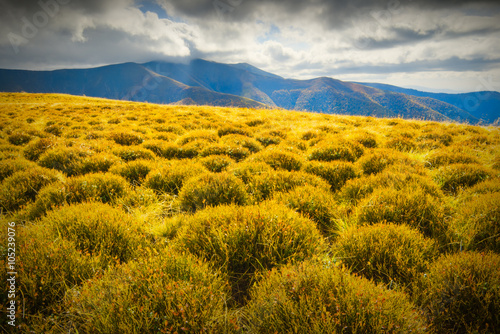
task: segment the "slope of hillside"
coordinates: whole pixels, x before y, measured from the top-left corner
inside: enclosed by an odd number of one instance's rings
[[[54,94],[0,93],[0,225],[4,232],[0,245],[0,264],[17,274],[2,269],[0,298],[1,312],[12,317],[20,333],[257,333],[261,332],[296,333],[341,333],[347,330],[376,333],[397,333],[460,332],[486,333],[500,326],[500,245],[498,220],[500,209],[500,128],[451,123],[309,113],[284,110],[163,105]],[[360,101],[366,101],[364,92],[378,90],[322,79],[312,84],[328,85],[347,94],[356,90]],[[203,94],[203,87],[192,87]]]

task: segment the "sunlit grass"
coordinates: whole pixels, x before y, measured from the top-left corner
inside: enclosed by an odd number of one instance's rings
[[[454,332],[450,324],[486,333],[498,327],[498,303],[479,305],[464,301],[453,289],[471,288],[470,296],[498,297],[498,277],[476,252],[492,252],[483,259],[499,262],[500,129],[496,128],[411,120],[317,114],[280,110],[158,105],[62,95],[0,93],[0,203],[2,228],[10,221],[18,223],[19,269],[22,281],[17,303],[26,305],[22,320],[24,332],[112,332],[145,333],[194,331],[199,333],[260,332],[367,332],[401,333],[430,330]],[[0,246],[1,264],[5,265],[7,251],[5,233]],[[1,292],[2,311],[7,303],[6,284]],[[448,290],[456,305],[439,294]],[[480,318],[469,317],[477,308],[483,310]],[[470,261],[465,269],[456,267]]]

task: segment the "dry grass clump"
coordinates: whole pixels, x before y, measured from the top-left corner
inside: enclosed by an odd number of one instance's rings
[[[248,149],[243,147],[239,146],[224,144],[215,144],[205,147],[200,153],[200,157],[204,157],[212,155],[224,155],[228,156],[237,161],[240,161],[248,157],[252,153]]]
[[[195,141],[202,140],[206,141],[210,143],[214,143],[218,142],[219,138],[217,134],[215,132],[207,130],[194,130],[187,133],[181,137],[177,140],[177,144],[182,146]]]
[[[226,172],[220,173],[206,173],[189,179],[183,186],[179,194],[179,200],[183,210],[189,211],[193,212],[204,208],[208,206],[214,206],[226,204],[232,204],[245,205],[249,200],[244,183],[233,175]]]
[[[379,188],[391,188],[397,190],[402,190],[418,188],[423,190],[426,193],[434,197],[439,198],[443,197],[444,195],[437,185],[426,177],[416,174],[407,173],[406,175],[403,171],[394,171],[388,170],[377,174],[365,176],[347,181],[346,183],[337,194],[339,200],[347,203],[356,204],[361,200],[365,198]]]
[[[354,272],[378,283],[383,283],[392,288],[409,286],[415,279],[428,270],[429,266],[438,255],[438,249],[435,241],[424,237],[419,231],[405,224],[398,225],[394,224],[379,223],[359,227],[353,226],[339,236],[336,240],[334,246],[334,254]]]
[[[246,184],[249,182],[254,175],[258,175],[272,171],[272,167],[264,162],[249,162],[245,161],[234,165],[228,170],[240,179]]]
[[[396,137],[391,139],[386,142],[385,147],[391,149],[402,152],[412,152],[416,150],[417,146],[413,140],[413,139],[409,138],[405,136],[398,136]]]
[[[388,149],[377,149],[370,152],[371,153],[366,154],[357,161],[357,165],[359,165],[365,175],[381,173],[386,167],[394,165],[398,165],[413,166],[417,165],[417,161],[415,161],[410,158],[405,154],[400,152]]]
[[[91,281],[81,287],[70,292],[66,298],[69,311],[69,328],[86,333],[171,333],[175,332],[210,333],[223,333],[237,328],[234,319],[226,314],[226,304],[227,300],[225,283],[217,273],[210,270],[207,265],[186,254],[178,253],[165,249],[158,254],[149,253],[139,261],[133,261],[108,271],[102,278]]]
[[[287,137],[283,133],[276,131],[272,130],[274,131],[267,131],[259,134],[255,137],[258,142],[265,147],[272,145],[276,145],[280,144],[283,139]]]
[[[437,168],[448,165],[453,164],[478,164],[480,163],[478,159],[474,157],[467,154],[461,153],[456,153],[443,151],[439,151],[430,155],[425,162],[425,166],[429,168]]]
[[[178,194],[186,181],[190,178],[206,172],[205,168],[201,164],[188,160],[171,160],[168,164],[160,165],[154,170],[149,173],[144,182],[144,186],[152,189],[159,194],[166,193],[174,195]]]
[[[276,170],[297,171],[301,169],[303,163],[303,159],[297,154],[278,149],[273,148],[269,149],[263,150],[253,155],[249,160],[249,162],[262,162],[266,163]]]
[[[421,277],[418,292],[419,296],[418,300],[429,321],[431,331],[439,333],[495,333],[500,327],[500,270],[500,255],[492,253],[463,252],[456,254],[444,255],[433,264],[427,274]]]
[[[323,189],[309,185],[297,187],[285,193],[279,192],[273,197],[273,201],[286,206],[298,212],[304,216],[314,221],[317,225],[319,230],[327,236],[333,234],[337,234],[340,229],[339,224],[337,220],[339,216],[339,211],[336,203],[331,193]]]
[[[235,161],[228,156],[224,155],[220,154],[222,155],[210,155],[206,157],[201,159],[200,162],[207,170],[215,173],[219,173],[227,170],[229,166],[231,166]]]
[[[352,179],[357,177],[357,173],[355,168],[353,164],[349,162],[330,162],[310,161],[304,166],[303,170],[308,173],[313,174],[322,178],[330,184],[332,191],[336,191],[343,187],[348,180]]]
[[[471,187],[493,176],[493,172],[480,165],[474,164],[452,164],[450,165],[444,166],[438,169],[434,175],[435,182],[445,191],[455,194],[464,188]]]
[[[149,149],[138,146],[130,146],[126,147],[118,147],[112,150],[113,154],[122,159],[122,160],[127,162],[140,159],[145,160],[154,160],[155,156],[153,152]]]
[[[74,147],[60,147],[52,148],[48,150],[40,156],[37,162],[40,166],[53,169],[58,170],[64,173],[68,176],[83,175],[81,174],[107,172],[118,160],[116,157],[107,153],[97,153],[87,148],[79,146]]]
[[[180,249],[186,250],[199,257],[208,261],[228,275],[232,286],[233,295],[237,301],[242,302],[254,280],[254,276],[256,272],[268,270],[279,265],[303,260],[315,254],[323,249],[324,243],[321,235],[312,221],[283,206],[277,205],[262,204],[257,206],[221,206],[200,211],[193,216],[186,219],[176,243]]]
[[[148,160],[134,160],[127,163],[121,164],[117,164],[110,169],[109,172],[115,174],[119,175],[129,181],[132,185],[137,186],[142,184],[144,180],[152,170],[156,168],[156,164]]]
[[[352,162],[356,161],[364,152],[363,146],[356,142],[334,139],[330,140],[327,138],[315,145],[310,151],[307,157],[308,160],[329,161],[342,160]]]
[[[26,159],[33,161],[37,161],[41,155],[50,149],[57,145],[57,141],[52,137],[47,137],[45,138],[40,138],[26,145],[23,151],[23,154]]]
[[[272,171],[252,175],[248,180],[246,184],[246,189],[253,199],[254,202],[259,202],[271,198],[274,193],[279,192],[287,192],[298,186],[310,185],[322,188],[326,190],[330,188],[329,184],[324,180],[317,176],[303,172]]]
[[[77,249],[74,243],[68,239],[54,237],[54,235],[45,231],[43,227],[32,226],[23,228],[18,227],[17,250],[22,255],[18,259],[17,268],[19,285],[18,290],[23,296],[22,306],[26,317],[23,322],[29,322],[31,317],[41,315],[45,318],[49,313],[61,311],[60,304],[67,290],[94,276],[99,266],[97,259]],[[6,306],[7,291],[2,291],[2,300]]]
[[[459,207],[456,219],[453,223],[453,227],[463,243],[464,249],[480,251],[490,250],[500,254],[500,189],[496,192],[487,192],[482,194],[470,195],[463,200]]]
[[[143,143],[144,139],[142,136],[136,133],[130,132],[113,132],[109,134],[108,138],[113,141],[117,144],[125,146],[138,145],[142,143]]]
[[[407,224],[421,231],[424,235],[444,241],[447,234],[448,227],[445,221],[445,217],[446,213],[444,205],[439,199],[428,194],[421,188],[417,188],[402,190],[398,190],[391,188],[380,188],[375,191],[358,205],[358,210],[356,216],[358,224],[372,224],[388,222],[398,224]]]
[[[351,275],[346,270],[339,268],[334,263],[316,260],[288,266],[273,271],[265,275],[262,281],[250,291],[251,300],[246,308],[245,327],[249,332],[262,333],[409,333],[426,333],[426,323],[406,295],[400,292],[388,290],[365,279]]]
[[[30,202],[34,201],[40,189],[49,184],[59,180],[60,175],[54,171],[46,168],[35,166],[35,167],[15,172],[10,176],[4,179],[0,185],[0,207],[7,212],[13,212],[20,209]]]
[[[25,145],[30,142],[33,138],[33,136],[27,133],[23,132],[15,132],[10,135],[7,138],[10,143],[17,146],[21,146]]]
[[[237,127],[233,126],[227,126],[225,127],[219,128],[217,132],[218,136],[221,137],[229,135],[234,135],[234,134],[248,137],[252,137],[252,135],[250,131],[244,128]]]
[[[115,203],[116,200],[126,195],[130,190],[128,182],[120,176],[108,173],[104,174],[96,173],[98,174],[90,174],[69,178],[63,182],[56,182],[45,187],[40,190],[34,203],[27,208],[28,216],[31,219],[35,219],[44,215],[50,210],[62,205],[69,204],[95,201],[105,203]]]
[[[106,265],[116,262],[127,262],[140,254],[140,248],[147,246],[147,241],[142,230],[142,226],[129,215],[119,209],[103,203],[84,203],[66,206],[50,212],[38,223],[54,236],[71,241],[79,251],[99,258],[99,262]]]
[[[12,175],[16,172],[32,168],[38,165],[30,161],[27,161],[23,159],[6,159],[4,160],[0,160],[0,182]]]
[[[240,146],[247,149],[252,153],[254,153],[258,152],[263,149],[262,145],[260,143],[253,139],[245,136],[236,134],[231,134],[233,135],[227,135],[222,138],[221,137],[221,142],[227,145],[234,146]]]

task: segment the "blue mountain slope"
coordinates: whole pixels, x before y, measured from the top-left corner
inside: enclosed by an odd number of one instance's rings
[[[457,108],[449,111],[452,119],[458,119],[466,120],[470,114],[476,118],[487,124],[500,123],[500,93],[493,91],[483,91],[457,94],[439,93],[426,92],[417,90],[404,88],[385,84],[375,83],[358,83],[360,84],[388,91],[401,93],[412,96],[424,98],[428,98],[445,102]]]

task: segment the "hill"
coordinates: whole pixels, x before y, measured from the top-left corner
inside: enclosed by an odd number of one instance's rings
[[[352,115],[364,115],[378,117],[401,117],[407,119],[462,122],[472,124],[489,124],[494,122],[498,116],[497,111],[498,93],[484,94],[480,104],[480,108],[472,113],[457,101],[464,97],[450,95],[446,99],[439,95],[416,95],[412,92],[374,85],[351,83],[324,77],[308,80],[299,80],[287,79],[261,70],[248,64],[224,64],[197,59],[186,64],[155,61],[142,64],[129,63],[113,65],[90,69],[78,69],[45,71],[0,70],[0,91],[11,92],[24,92],[62,93],[136,101],[145,101],[168,104],[185,100],[198,105],[281,108],[331,114]]]
[[[0,93],[0,225],[4,232],[0,248],[2,269],[0,299],[2,311],[20,332],[51,333],[252,333],[265,332],[292,333],[361,331],[374,333],[401,332],[486,332],[499,327],[500,299],[500,245],[498,220],[500,209],[500,128],[441,122],[322,114],[282,110],[153,104],[54,94]],[[327,84],[350,91],[360,87],[326,80]]]

